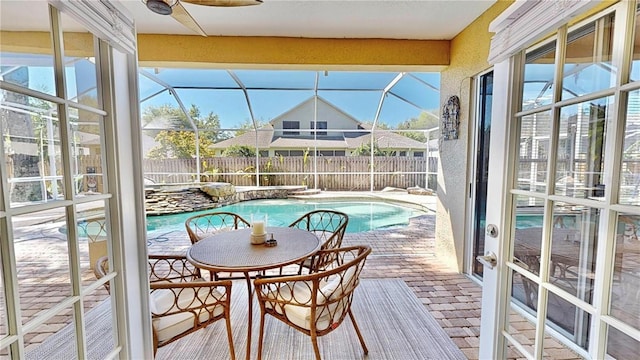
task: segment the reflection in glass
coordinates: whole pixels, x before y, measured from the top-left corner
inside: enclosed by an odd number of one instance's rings
[[[95,201],[87,204],[86,209],[77,213],[77,225],[76,229],[78,236],[78,240],[80,263],[81,269],[84,274],[92,274],[97,261],[100,257],[108,255],[108,249],[107,242],[110,238],[110,230],[109,225],[106,220],[105,206],[103,201]],[[94,277],[92,276],[85,280],[91,282],[95,281]]]
[[[558,331],[573,342],[584,349],[588,349],[589,337],[589,328],[591,320],[591,315],[585,311],[577,307],[551,292],[548,293],[547,315],[546,325]]]
[[[640,219],[640,215],[620,214],[618,217],[613,278],[613,283],[611,293],[611,303],[610,314],[636,328],[640,328]]]
[[[69,248],[67,238],[65,208],[57,208],[51,210],[16,216],[12,218],[15,253],[17,268],[18,291],[23,323],[27,323],[43,310],[47,310],[69,297],[72,293],[69,263]],[[46,297],[47,301],[41,301]]]
[[[610,118],[611,105],[613,97],[606,97],[561,108],[560,115],[558,149],[556,159],[556,183],[555,194],[579,198],[603,199],[605,186],[603,172],[605,167],[604,148],[607,130],[606,125]]]
[[[526,311],[532,314],[535,314],[537,310],[537,306],[539,290],[538,284],[516,271],[511,270],[512,279],[511,300],[516,300],[519,305],[523,306]]]
[[[640,341],[637,340],[631,337],[611,326],[608,326],[607,343],[607,354],[613,358],[611,359],[622,360],[638,358],[637,357],[640,351]]]
[[[520,141],[518,163],[518,172],[517,187],[519,189],[537,192],[545,192],[546,188],[547,166],[547,160],[549,155],[551,118],[551,111],[546,111],[525,116],[521,118],[519,123],[520,129]]]
[[[68,99],[78,103],[97,108],[99,107],[98,101],[97,80],[96,59],[94,47],[93,35],[86,31],[80,31],[83,27],[67,15],[63,13],[61,16],[61,24],[63,31],[63,43],[65,58],[66,94]]]
[[[636,11],[636,18],[634,36],[634,41],[632,49],[633,49],[631,69],[630,76],[630,81],[636,81],[640,80],[640,11]]]
[[[640,91],[636,90],[628,93],[627,107],[627,111],[622,152],[622,162],[620,178],[620,190],[619,194],[620,198],[619,202],[623,204],[640,205]]]
[[[553,208],[554,224],[551,235],[551,258],[549,274],[549,281],[559,287],[587,303],[591,303],[597,257],[596,251],[598,239],[598,227],[600,220],[600,209],[577,206],[572,206],[562,203],[556,203]]]
[[[2,272],[2,260],[0,257],[0,340],[8,334],[7,319],[7,315],[5,301],[5,295],[4,278]]]
[[[541,250],[544,204],[543,200],[537,198],[522,196],[516,196],[516,205],[514,217],[515,230],[513,252],[513,262],[534,274],[539,275],[540,269],[540,258]]]
[[[6,120],[1,123],[5,149],[7,155],[7,168],[11,202],[12,206],[37,202],[42,202],[64,199],[63,167],[61,162],[60,131],[56,104],[47,101],[8,91],[2,91],[1,96],[2,115]]]
[[[522,110],[527,110],[550,104],[553,100],[555,67],[555,52],[556,42],[552,41],[526,54],[523,89]]]
[[[44,1],[34,1],[29,3],[28,13],[35,18],[44,19],[39,24],[37,30],[25,31],[24,21],[10,14],[23,14],[25,3],[18,1],[3,1],[0,13],[0,30],[2,34],[0,38],[0,80],[52,95],[56,95],[54,75],[54,64],[52,38],[49,25],[48,4]]]
[[[105,191],[104,187],[103,156],[104,152],[102,139],[103,127],[103,117],[97,114],[82,109],[70,108],[69,110],[70,118],[72,155],[74,160],[71,165],[74,176],[74,187],[76,195],[83,194],[102,193]]]
[[[617,71],[611,62],[612,55],[613,15],[609,15],[599,21],[604,25],[596,27],[596,23],[591,23],[568,34],[566,52],[566,58],[563,70],[563,89],[562,96],[563,100],[595,92],[613,86]]]

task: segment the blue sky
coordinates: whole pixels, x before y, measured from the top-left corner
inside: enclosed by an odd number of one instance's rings
[[[165,83],[176,88],[176,92],[186,107],[196,104],[204,115],[212,112],[220,117],[222,128],[235,128],[251,119],[249,108],[245,94],[234,78],[246,87],[254,118],[259,121],[266,122],[287,111],[314,95],[314,89],[317,75],[318,95],[360,121],[369,122],[375,118],[385,89],[396,77],[398,72],[352,72],[330,71],[326,72],[273,70],[233,70],[233,76],[226,70],[212,69],[174,69],[142,68],[148,73]],[[384,98],[379,116],[380,121],[392,126],[414,117],[418,117],[423,110],[438,112],[440,79],[439,73],[418,73],[406,75],[394,85]],[[80,61],[67,68],[67,83],[76,85],[67,87],[68,98],[74,98],[77,92],[95,84],[95,69],[90,61]],[[142,103],[141,111],[147,107],[167,104],[178,106],[175,97],[158,84],[140,75],[140,99],[156,94]],[[54,94],[53,67],[44,59],[38,59],[38,65],[29,67],[30,88]]]
[[[234,128],[251,118],[245,95],[236,81],[224,70],[172,69],[143,69],[154,77],[176,88],[176,92],[186,107],[196,104],[204,115],[212,111],[220,117],[222,128]],[[316,71],[279,71],[237,70],[233,73],[246,88],[254,117],[258,120],[267,121],[287,111],[314,95]],[[330,102],[360,121],[371,121],[375,118],[384,88],[399,74],[390,72],[330,72],[318,72],[318,95]],[[424,110],[437,110],[439,106],[439,88],[440,75],[436,73],[411,73],[411,76],[406,76],[395,85],[384,99],[380,114],[380,120],[392,126],[418,115]],[[143,102],[142,108],[166,104],[178,105],[172,95],[165,91]],[[144,99],[164,88],[141,75],[140,79],[141,99]],[[194,87],[197,89],[184,89],[179,87]],[[207,89],[203,87],[216,87],[216,89]]]

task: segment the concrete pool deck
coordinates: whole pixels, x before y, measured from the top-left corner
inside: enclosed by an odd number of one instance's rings
[[[427,212],[435,214],[437,203],[437,197],[434,195],[419,195],[409,194],[406,190],[402,190],[370,192],[350,192],[328,191],[323,191],[316,194],[302,195],[296,195],[290,196],[290,198],[303,199],[358,199],[373,200],[371,199],[403,203],[409,206],[415,206]]]

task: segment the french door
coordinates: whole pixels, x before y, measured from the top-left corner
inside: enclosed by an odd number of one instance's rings
[[[493,71],[481,75],[476,79],[477,87],[477,100],[475,130],[475,139],[472,155],[473,167],[472,171],[473,177],[470,183],[471,211],[471,229],[470,229],[472,249],[472,256],[470,260],[471,266],[470,273],[481,278],[483,273],[483,266],[476,258],[484,254],[484,248],[486,224],[486,216],[489,158],[491,127],[491,114],[493,98]]]
[[[116,123],[120,120],[119,132],[124,133],[127,125],[138,126],[125,113],[117,119],[115,107],[116,87],[122,95],[130,90],[127,61],[134,61],[135,38],[133,28],[122,22],[121,13],[109,2],[81,2],[64,0],[48,1],[3,1],[0,25],[0,158],[0,358],[103,358],[128,357],[126,312],[122,268],[123,228],[136,226],[134,218],[124,227],[120,221],[123,203],[132,209],[131,200],[118,198],[123,188],[116,174],[122,169],[117,160],[117,150],[129,140],[122,136],[116,145]],[[109,255],[109,275],[98,281],[92,271],[98,256]],[[129,109],[128,101],[120,101],[119,112]],[[125,46],[127,28],[133,41]],[[130,291],[128,301],[136,301],[136,293]],[[102,285],[111,281],[111,295]],[[119,28],[111,27],[109,21],[118,21]],[[122,36],[108,33],[113,29]]]
[[[500,205],[502,214],[488,213],[487,218],[499,219],[502,229],[499,243],[485,246],[497,251],[501,260],[485,286],[483,297],[483,316],[495,318],[495,331],[484,329],[492,344],[481,349],[481,353],[506,357],[506,349],[530,359],[567,358],[627,359],[636,357],[640,350],[640,54],[639,12],[635,2],[621,2],[581,22],[559,27],[554,35],[514,56],[496,69],[496,82],[503,82],[494,96],[509,99],[500,111],[508,123],[499,125],[506,135],[492,151],[503,164],[494,168],[489,179],[503,177],[503,189],[489,190],[488,201]]]

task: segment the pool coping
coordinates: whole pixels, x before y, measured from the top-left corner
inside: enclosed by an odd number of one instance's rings
[[[368,200],[375,199],[390,203],[394,203],[409,207],[426,212],[429,214],[435,214],[436,210],[436,195],[412,195],[405,192],[351,192],[329,191],[323,191],[318,194],[302,195],[291,195],[287,198],[296,199],[319,199],[324,200],[333,199],[337,201],[346,199],[353,200]]]

